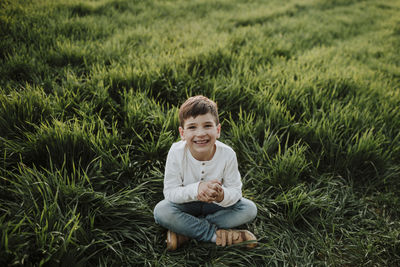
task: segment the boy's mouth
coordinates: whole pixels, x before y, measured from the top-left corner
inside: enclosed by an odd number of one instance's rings
[[[209,140],[197,140],[193,141],[195,144],[205,144],[209,142]]]

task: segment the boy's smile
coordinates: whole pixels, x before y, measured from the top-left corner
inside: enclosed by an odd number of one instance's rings
[[[202,115],[198,115],[196,118],[192,117],[186,119],[184,123],[184,127],[179,127],[179,130],[182,140],[185,140],[193,157],[200,161],[206,161],[211,160],[215,152],[215,144],[216,140],[220,137],[221,124],[216,125],[215,119],[211,113],[207,113]]]

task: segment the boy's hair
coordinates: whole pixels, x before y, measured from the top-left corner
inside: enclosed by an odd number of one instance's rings
[[[209,113],[211,113],[215,120],[216,125],[220,124],[219,123],[218,111],[217,104],[213,101],[206,97],[201,95],[197,95],[189,98],[182,104],[179,110],[179,116],[180,126],[184,128],[184,121],[189,118],[191,117],[195,118],[199,115],[203,115]]]

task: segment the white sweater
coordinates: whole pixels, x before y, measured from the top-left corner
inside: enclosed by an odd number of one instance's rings
[[[170,149],[167,158],[164,179],[164,189],[163,191],[165,199],[175,203],[184,203],[193,201],[197,201],[198,188],[200,181],[207,181],[217,179],[221,181],[224,192],[224,199],[219,203],[215,203],[224,207],[230,206],[236,203],[242,196],[241,190],[242,186],[241,177],[238,168],[236,154],[232,148],[217,140],[215,153],[213,157],[210,161],[198,161],[191,155],[190,151],[186,145],[186,141],[180,141],[173,144]]]

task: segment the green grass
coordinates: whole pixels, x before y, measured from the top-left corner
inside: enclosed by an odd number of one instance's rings
[[[0,5],[0,265],[9,266],[373,266],[400,266],[400,114],[399,110],[400,98],[400,2],[396,0],[294,0],[288,1],[198,0],[192,1],[66,0],[1,0]],[[222,126],[221,140],[232,146],[237,154],[246,196],[256,202],[259,212],[257,218],[247,226],[259,238],[259,247],[246,252],[239,247],[219,248],[211,244],[193,241],[178,251],[170,253],[165,250],[165,230],[154,223],[152,211],[156,203],[162,199],[163,173],[168,148],[178,139],[178,108],[187,97],[202,93],[218,102]]]

